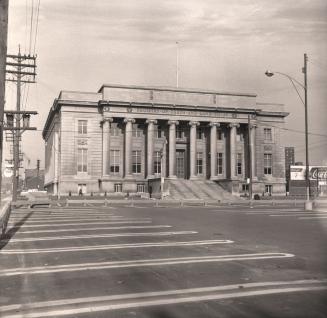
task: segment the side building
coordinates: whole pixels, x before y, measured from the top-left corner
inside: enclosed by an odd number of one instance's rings
[[[251,174],[253,193],[275,195],[285,195],[285,160],[284,149],[281,145],[280,132],[286,116],[283,105],[257,103],[255,94],[230,93],[185,89],[112,85],[103,85],[97,93],[62,91],[51,107],[43,132],[45,143],[45,186],[52,194],[103,193],[133,193],[150,191],[149,181],[163,177],[167,188],[171,182],[202,182],[210,180],[234,195],[246,195],[248,191],[248,182]]]

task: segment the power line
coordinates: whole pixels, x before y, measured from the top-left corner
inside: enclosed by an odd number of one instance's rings
[[[33,52],[33,56],[35,53],[35,51],[37,39],[38,28],[39,20],[39,14],[40,4],[40,0],[38,0],[37,11],[36,23],[35,32],[34,45]]]
[[[32,0],[31,11],[30,29],[29,47],[29,54],[31,54],[32,39],[33,29],[33,25],[34,9],[34,0]]]

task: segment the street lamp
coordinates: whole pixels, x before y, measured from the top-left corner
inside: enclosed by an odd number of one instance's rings
[[[300,99],[305,109],[305,142],[306,164],[306,171],[305,175],[306,185],[306,195],[305,210],[312,210],[312,203],[310,200],[310,196],[309,165],[308,142],[308,119],[307,87],[308,89],[307,80],[307,63],[308,59],[307,54],[304,54],[304,67],[301,69],[304,74],[304,84],[302,84],[298,81],[287,74],[280,72],[276,72],[266,71],[265,74],[266,76],[271,77],[275,75],[273,74],[278,74],[286,77],[290,80]],[[298,84],[304,91],[304,101],[298,90],[295,84]]]

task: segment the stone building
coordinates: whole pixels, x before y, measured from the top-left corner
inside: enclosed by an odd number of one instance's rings
[[[200,182],[215,185],[228,192],[237,195],[247,194],[248,188],[247,180],[252,172],[253,192],[261,194],[266,193],[276,195],[285,194],[285,166],[284,149],[280,143],[280,129],[283,125],[286,115],[283,105],[256,103],[256,94],[247,94],[173,88],[126,86],[120,85],[103,85],[97,93],[62,91],[51,107],[43,132],[45,143],[45,185],[49,192],[62,195],[82,193],[126,193],[149,192],[149,183],[164,177],[164,185],[169,195],[169,187],[178,187],[183,185],[192,192],[192,186]]]

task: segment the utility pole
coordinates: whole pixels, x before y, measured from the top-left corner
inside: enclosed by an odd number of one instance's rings
[[[17,84],[16,111],[6,111],[7,121],[7,126],[3,129],[7,130],[11,130],[13,142],[13,160],[14,164],[13,171],[13,189],[12,200],[16,202],[19,183],[20,153],[20,142],[22,134],[25,130],[36,130],[36,128],[29,127],[29,123],[30,115],[38,113],[31,111],[21,111],[21,84],[35,83],[36,56],[26,55],[22,55],[19,48],[18,55],[7,55],[6,70],[6,74],[12,77],[7,77],[6,80],[18,83]],[[23,121],[23,127],[21,127],[21,118]]]
[[[308,142],[308,106],[307,91],[308,87],[307,82],[307,64],[308,58],[306,52],[304,55],[304,66],[302,72],[303,70],[304,76],[304,96],[305,116],[305,144],[306,164],[306,205],[308,205],[307,209],[310,209],[309,205],[311,205],[310,198],[310,189],[309,168],[309,163]]]
[[[8,23],[8,0],[1,0],[0,5],[0,201],[1,203],[2,180],[2,168],[3,146],[3,125],[4,115],[5,93],[5,73],[6,65],[7,45]]]

